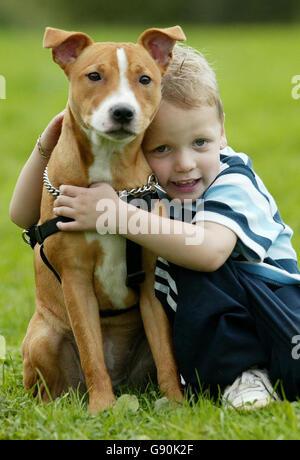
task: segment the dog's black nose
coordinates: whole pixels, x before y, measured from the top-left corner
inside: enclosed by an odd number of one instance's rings
[[[112,106],[111,112],[113,120],[118,122],[121,123],[127,123],[129,122],[134,118],[135,112],[133,108],[129,106],[123,105],[120,104],[113,107]]]

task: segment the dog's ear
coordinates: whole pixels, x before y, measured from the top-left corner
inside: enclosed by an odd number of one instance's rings
[[[44,48],[52,48],[53,59],[57,63],[65,70],[70,63],[74,62],[83,50],[83,49],[92,44],[93,44],[93,40],[87,35],[83,33],[77,32],[71,32],[53,28],[47,27],[45,33],[43,43]]]
[[[151,55],[161,69],[162,74],[164,74],[172,58],[172,51],[177,40],[178,41],[185,41],[186,39],[183,31],[180,26],[173,26],[175,27],[166,28],[162,29],[154,28],[146,30],[140,37],[138,41],[138,44],[142,45]]]

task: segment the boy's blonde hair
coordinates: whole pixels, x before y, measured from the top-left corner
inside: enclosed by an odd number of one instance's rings
[[[219,90],[215,74],[213,70],[204,57],[201,52],[189,46],[176,44],[173,51],[173,59],[162,81],[162,95],[163,99],[181,106],[182,104],[188,108],[193,108],[202,107],[203,105],[216,106],[221,123],[224,119],[224,115],[222,102],[219,94]]]

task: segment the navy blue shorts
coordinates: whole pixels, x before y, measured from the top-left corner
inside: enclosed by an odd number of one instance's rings
[[[211,394],[216,394],[227,385],[232,383],[243,372],[253,366],[267,368],[273,385],[279,380],[287,398],[293,400],[300,396],[300,359],[296,359],[299,353],[294,353],[296,344],[295,339],[300,333],[300,286],[290,285],[282,287],[269,284],[256,277],[236,268],[235,264],[229,260],[218,270],[211,273],[196,272],[171,264],[169,272],[176,283],[178,292],[177,310],[175,314],[158,291],[156,294],[163,306],[172,325],[176,360],[184,380],[192,387],[199,388],[199,380],[203,388],[210,388]]]

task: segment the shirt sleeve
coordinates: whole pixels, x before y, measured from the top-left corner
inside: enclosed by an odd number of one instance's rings
[[[260,187],[261,181],[247,165],[240,165],[236,167],[231,167],[220,173],[214,182],[206,191],[203,196],[203,201],[202,210],[196,213],[193,219],[193,223],[204,221],[216,222],[229,228],[237,235],[238,241],[234,253],[242,255],[249,261],[263,261],[270,247],[285,227],[280,220],[275,218],[274,207],[274,199],[267,193],[265,188]]]

